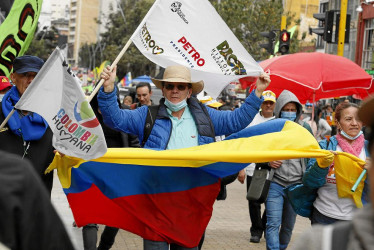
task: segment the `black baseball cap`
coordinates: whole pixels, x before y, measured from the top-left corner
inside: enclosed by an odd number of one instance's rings
[[[39,71],[42,67],[44,63],[44,61],[38,57],[29,55],[26,55],[18,57],[13,61],[13,72],[21,74],[21,73],[32,72],[39,72]]]

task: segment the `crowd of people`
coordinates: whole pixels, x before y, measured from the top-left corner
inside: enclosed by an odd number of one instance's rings
[[[204,81],[192,81],[190,70],[182,65],[168,66],[160,79],[151,78],[156,87],[162,90],[164,97],[157,106],[152,101],[152,90],[149,83],[141,83],[136,86],[137,102],[126,96],[122,104],[115,84],[116,68],[106,67],[100,76],[105,83],[91,103],[94,111],[103,128],[108,147],[140,147],[161,150],[178,149],[212,143],[240,130],[276,119],[284,119],[292,121],[307,129],[319,143],[321,149],[326,149],[332,152],[347,152],[366,162],[365,168],[372,174],[365,181],[362,197],[363,209],[358,209],[352,199],[338,197],[334,165],[334,154],[324,158],[310,159],[303,158],[271,161],[249,165],[239,173],[222,180],[220,193],[216,199],[226,199],[226,186],[237,178],[242,183],[246,182],[250,227],[250,242],[259,243],[264,234],[266,241],[266,248],[272,250],[288,248],[297,214],[310,218],[313,229],[296,242],[294,249],[322,249],[323,241],[317,240],[329,229],[330,241],[334,242],[333,230],[343,230],[349,236],[341,249],[370,249],[374,247],[374,209],[368,205],[374,194],[374,189],[369,184],[369,179],[373,180],[370,158],[373,148],[373,133],[368,133],[364,136],[363,127],[374,129],[374,99],[367,100],[361,108],[354,103],[342,102],[334,108],[330,105],[316,106],[310,115],[304,112],[305,108],[291,91],[285,90],[277,97],[269,88],[270,76],[264,72],[257,80],[256,87],[242,103],[224,107],[228,104],[209,97],[197,99],[196,95],[204,89]],[[9,218],[0,221],[0,244],[10,249],[74,249],[60,220],[50,203],[53,173],[45,175],[44,172],[53,158],[52,133],[44,119],[36,113],[21,110],[17,110],[0,133],[0,154],[2,158],[0,169],[1,190],[0,209],[2,215]],[[43,65],[44,61],[34,56],[20,56],[13,61],[13,72],[9,78],[0,77],[0,122],[4,121]],[[119,229],[106,226],[97,247],[97,224],[88,224],[82,228],[84,249],[111,249]],[[144,250],[162,249],[203,249],[203,234],[199,246],[188,248],[172,243],[143,239]],[[29,222],[34,216],[40,219],[30,234],[25,228],[35,223]],[[25,209],[36,201],[39,196],[38,209],[32,212]],[[49,232],[50,237],[41,239],[38,233]],[[14,165],[14,171],[10,170],[9,165]],[[26,168],[24,173],[19,168]],[[260,178],[263,185],[258,185]]]

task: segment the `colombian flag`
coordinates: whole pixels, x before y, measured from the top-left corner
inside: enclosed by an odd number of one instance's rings
[[[196,247],[211,217],[213,205],[220,188],[220,178],[237,172],[252,162],[264,162],[283,159],[323,157],[332,153],[320,149],[318,143],[308,131],[296,123],[282,119],[278,119],[245,129],[227,138],[227,140],[200,146],[182,149],[158,151],[149,149],[119,148],[108,149],[107,153],[102,157],[91,161],[85,161],[74,157],[56,155],[54,160],[48,170],[58,168],[58,175],[68,199],[77,225],[82,226],[89,223],[96,223],[121,228],[139,235],[145,239],[175,243],[187,247]]]
[[[351,154],[343,152],[339,152],[338,156],[335,156],[334,161],[335,175],[337,187],[338,196],[341,198],[351,198],[359,209],[363,206],[361,197],[363,192],[364,184],[366,178],[366,174],[363,179],[359,184],[355,192],[352,192],[351,189],[363,170],[363,166],[365,165],[365,161],[362,160]]]

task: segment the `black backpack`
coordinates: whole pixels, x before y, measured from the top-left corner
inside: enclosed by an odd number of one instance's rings
[[[144,146],[151,132],[157,115],[159,107],[159,105],[156,105],[152,106],[148,106],[148,111],[144,127],[144,130],[143,139],[141,143],[141,147],[145,147]]]

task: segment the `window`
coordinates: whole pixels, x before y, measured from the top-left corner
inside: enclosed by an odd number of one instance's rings
[[[374,19],[369,19],[365,21],[365,26],[364,37],[363,42],[364,42],[363,46],[362,67],[365,69],[374,69],[374,52],[373,54],[374,48]]]

